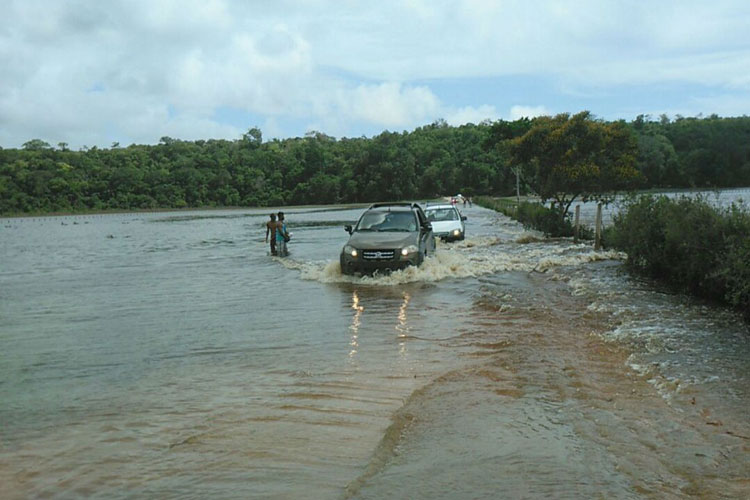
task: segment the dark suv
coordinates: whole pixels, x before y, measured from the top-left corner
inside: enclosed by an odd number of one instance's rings
[[[410,265],[419,266],[427,255],[435,252],[435,240],[431,225],[420,206],[415,203],[380,203],[372,205],[363,213],[354,227],[348,225],[344,227],[351,237],[343,248],[340,257],[341,270],[343,274],[366,273],[402,269]]]

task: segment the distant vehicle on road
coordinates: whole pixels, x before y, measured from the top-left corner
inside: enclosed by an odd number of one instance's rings
[[[348,225],[344,227],[350,236],[340,255],[341,270],[343,274],[368,274],[378,271],[391,271],[421,265],[425,258],[435,252],[435,240],[431,224],[421,207],[416,203],[380,203],[371,205],[362,215],[354,227]]]
[[[428,204],[425,210],[425,214],[430,222],[435,236],[440,238],[445,241],[463,240],[465,237],[465,224],[466,216],[461,215],[459,211],[454,204]]]

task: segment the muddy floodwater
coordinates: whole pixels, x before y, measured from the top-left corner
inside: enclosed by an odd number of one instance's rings
[[[263,240],[266,214],[255,210],[0,219],[0,498],[255,498],[274,499],[649,498],[750,498],[750,333],[737,314],[626,274],[622,255],[563,239],[544,239],[502,215],[475,206],[462,209],[467,218],[467,240],[443,245],[420,267],[376,277],[342,277],[337,257],[348,236],[342,226],[356,220],[362,209],[288,209],[287,218],[293,236],[288,259],[271,257]]]

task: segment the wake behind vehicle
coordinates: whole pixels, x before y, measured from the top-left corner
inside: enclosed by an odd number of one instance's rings
[[[450,241],[463,240],[465,237],[465,221],[467,217],[460,214],[460,213],[454,204],[429,204],[425,209],[425,213],[432,226],[435,236],[440,238],[445,241]]]
[[[362,215],[354,227],[348,225],[344,227],[350,236],[340,255],[341,270],[343,274],[368,274],[378,271],[391,271],[421,265],[425,257],[435,252],[435,241],[431,224],[418,203],[380,203],[371,205]]]

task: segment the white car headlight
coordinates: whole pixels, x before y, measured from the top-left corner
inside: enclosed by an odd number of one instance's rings
[[[461,232],[459,229],[455,229],[454,231],[453,229],[453,235],[456,236],[460,236]]]
[[[419,251],[418,247],[414,245],[409,245],[401,250],[401,252],[402,256],[406,256],[410,254],[411,253],[415,253]]]
[[[352,257],[357,257],[358,253],[357,249],[349,245],[346,245],[343,250],[345,254],[349,255]]]

